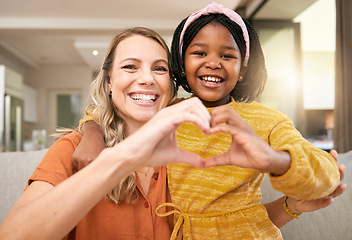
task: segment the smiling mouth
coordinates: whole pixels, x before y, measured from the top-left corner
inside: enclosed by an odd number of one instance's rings
[[[151,95],[147,94],[149,95],[141,94],[131,94],[130,96],[133,100],[143,102],[155,102],[157,98],[157,95]]]
[[[209,76],[204,76],[199,78],[201,79],[201,80],[207,83],[217,84],[222,82],[224,80],[222,79],[217,77]]]

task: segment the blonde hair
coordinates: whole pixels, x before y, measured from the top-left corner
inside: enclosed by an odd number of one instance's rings
[[[170,64],[172,64],[168,47],[164,40],[155,31],[141,27],[128,29],[120,33],[113,39],[102,66],[101,70],[91,85],[91,92],[92,104],[88,106],[86,111],[94,107],[93,118],[101,127],[105,140],[106,146],[111,147],[125,138],[125,125],[124,121],[121,117],[119,111],[111,99],[109,85],[109,73],[112,68],[116,48],[121,41],[135,35],[140,35],[157,41],[165,50],[167,52],[170,78],[170,98],[169,103],[175,99],[176,95],[176,88],[173,82]],[[136,177],[134,173],[132,173],[124,179],[113,189],[107,194],[108,199],[117,204],[123,201],[130,202],[137,199],[138,195],[135,181]]]

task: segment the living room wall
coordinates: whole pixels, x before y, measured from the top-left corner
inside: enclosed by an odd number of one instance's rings
[[[88,102],[89,91],[89,87],[92,80],[92,71],[87,66],[54,65],[56,66],[42,66],[38,69],[29,70],[27,74],[27,81],[26,83],[37,90],[37,114],[38,118],[36,123],[27,125],[26,131],[30,132],[35,129],[45,129],[48,135],[53,134],[53,126],[50,126],[49,115],[50,111],[53,106],[50,106],[49,96],[49,92],[55,90],[70,90],[74,89],[79,91],[82,93],[81,112],[83,114],[84,109]],[[49,139],[49,144],[53,141]]]

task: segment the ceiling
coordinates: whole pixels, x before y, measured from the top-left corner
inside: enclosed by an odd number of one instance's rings
[[[34,0],[27,1],[18,0],[0,0],[0,56],[11,56],[18,60],[26,66],[33,68],[37,68],[42,65],[84,65],[89,67],[93,70],[99,69],[107,48],[113,36],[121,30],[129,27],[140,26],[148,27],[157,31],[170,43],[173,31],[181,20],[193,12],[205,7],[210,1],[200,0],[179,0],[175,1],[167,0],[130,0],[126,1],[116,0]],[[238,11],[246,18],[252,17],[256,19],[284,19],[291,20],[309,6],[317,0],[221,0],[217,1],[228,8]],[[92,53],[93,50],[98,50],[99,54],[95,57]]]

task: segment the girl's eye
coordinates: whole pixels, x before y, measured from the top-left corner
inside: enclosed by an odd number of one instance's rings
[[[202,51],[197,51],[193,53],[194,55],[201,56],[206,56],[206,53]]]
[[[223,57],[221,58],[228,59],[235,58],[231,55],[229,54],[225,54],[221,56]]]
[[[121,68],[131,70],[136,70],[137,69],[136,66],[132,65],[126,65]]]

